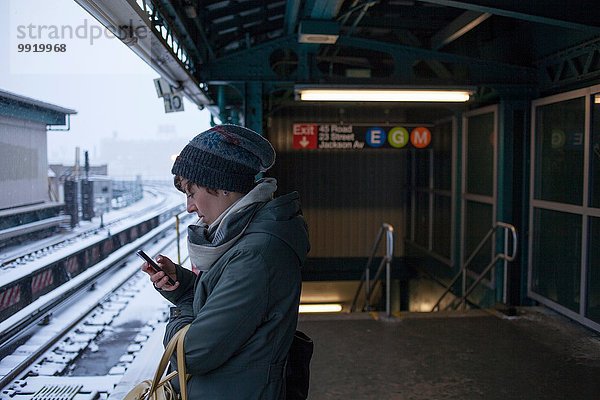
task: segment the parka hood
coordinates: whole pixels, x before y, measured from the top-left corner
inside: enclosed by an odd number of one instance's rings
[[[268,202],[259,210],[245,233],[265,233],[274,236],[283,241],[292,248],[299,260],[302,266],[305,262],[307,253],[310,249],[308,234],[308,229],[301,210],[298,192],[294,192],[278,197]]]

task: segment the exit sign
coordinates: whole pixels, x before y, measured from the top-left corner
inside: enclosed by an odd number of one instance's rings
[[[318,125],[316,124],[293,124],[293,149],[316,149],[317,145]]]

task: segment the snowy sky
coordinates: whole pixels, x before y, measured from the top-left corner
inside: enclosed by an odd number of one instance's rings
[[[92,164],[108,162],[110,171],[111,155],[101,151],[101,139],[114,138],[121,140],[148,140],[151,147],[152,141],[177,139],[183,143],[209,127],[209,112],[199,110],[194,104],[185,101],[185,112],[165,114],[162,99],[157,98],[153,80],[159,75],[118,39],[113,36],[98,22],[73,0],[0,0],[0,42],[0,89],[75,110],[78,114],[71,117],[71,130],[67,132],[48,132],[48,158],[50,163],[73,164],[76,146],[89,151]],[[66,44],[66,52],[35,53],[19,51],[19,44]],[[57,32],[57,27],[60,38],[51,38],[51,31]],[[164,156],[170,159],[171,153]]]

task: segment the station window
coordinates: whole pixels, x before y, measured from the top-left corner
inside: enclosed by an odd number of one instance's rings
[[[577,98],[541,106],[536,109],[536,138],[535,149],[536,155],[535,198],[541,200],[580,205],[582,204],[584,145],[585,111],[585,97]]]
[[[415,183],[416,187],[425,189],[429,187],[430,163],[430,152],[427,150],[421,150],[417,151],[413,151],[415,159]]]
[[[465,250],[464,257],[465,261],[471,256],[481,241],[486,235],[493,224],[494,219],[493,212],[493,205],[468,200],[465,204],[465,224],[464,228],[465,242]],[[468,266],[468,269],[477,273],[481,273],[490,261],[492,252],[491,241],[488,240],[482,249],[476,255]]]
[[[438,123],[431,128],[433,140],[431,149],[410,150],[410,170],[408,180],[412,184],[406,205],[410,216],[407,220],[407,240],[421,250],[431,254],[446,264],[451,265],[452,253],[451,239],[452,229],[452,182],[453,161],[452,156],[453,149],[454,119],[449,119]]]
[[[587,290],[588,299],[587,302],[586,316],[598,323],[600,323],[600,218],[590,218],[590,226],[589,261],[589,276]]]
[[[439,195],[434,195],[433,217],[432,248],[434,252],[448,259],[451,259],[451,230],[452,226],[451,221],[452,212],[451,207],[451,196]]]
[[[434,178],[433,187],[438,190],[450,191],[452,184],[452,133],[453,125],[451,121],[438,125],[437,128],[435,140],[433,143],[434,150],[433,169]]]
[[[590,205],[596,208],[600,208],[600,94],[594,94],[592,98],[591,106],[592,110],[591,136],[590,145],[590,173],[589,177],[590,189]]]
[[[406,234],[405,239],[410,242],[414,240],[413,227],[413,215],[412,211],[413,209],[413,205],[412,192],[409,191],[406,197],[405,210],[405,224],[406,228],[405,230]]]
[[[488,196],[493,196],[494,182],[493,171],[494,149],[494,112],[476,115],[468,117],[467,146],[466,152],[467,162],[466,190],[468,193]]]
[[[425,192],[416,192],[416,202],[415,206],[416,210],[415,237],[414,239],[417,244],[425,248],[429,248],[429,194]]]
[[[493,258],[492,240],[488,239],[476,253],[475,252],[495,222],[495,183],[494,170],[496,134],[496,123],[497,107],[491,106],[467,113],[465,121],[463,150],[464,164],[463,174],[464,184],[461,245],[462,251],[462,262],[465,263],[470,259],[467,269],[478,276],[486,268]],[[490,286],[494,285],[493,274],[488,274],[483,281]]]
[[[580,215],[557,211],[537,208],[534,212],[532,246],[532,290],[541,295],[570,309],[575,312],[579,312],[580,297],[581,253],[582,219]]]

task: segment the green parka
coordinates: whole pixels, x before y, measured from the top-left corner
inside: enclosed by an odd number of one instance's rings
[[[181,267],[176,270],[180,287],[173,292],[160,292],[177,307],[176,316],[171,317],[166,329],[165,343],[184,325],[192,323],[185,339],[186,368],[191,377],[188,382],[188,395],[190,400],[265,399],[283,399],[283,370],[286,358],[296,327],[301,285],[300,267],[304,263],[309,247],[307,228],[301,213],[297,192],[270,201],[259,210],[246,230],[236,243],[215,262],[211,268],[197,279],[194,273]]]

